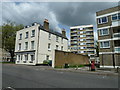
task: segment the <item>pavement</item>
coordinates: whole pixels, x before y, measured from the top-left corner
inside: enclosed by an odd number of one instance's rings
[[[103,75],[107,75],[118,76],[119,74],[116,70],[116,69],[100,68],[96,68],[95,71],[92,71],[88,68],[90,67],[82,67],[80,68],[73,68],[61,69],[57,69],[55,70],[66,71],[74,72],[87,73],[92,74]]]
[[[84,73],[92,74],[101,75],[105,75],[114,76],[118,76],[119,74],[117,71],[117,69],[109,68],[96,68],[95,71],[91,71],[89,67],[85,67],[75,68],[52,68],[51,66],[47,66],[39,65],[37,66],[31,66],[29,67],[34,67],[39,70],[39,69],[42,70],[53,70],[58,71],[71,72]],[[27,68],[29,68],[27,64],[27,67],[26,65],[22,65],[25,66]]]

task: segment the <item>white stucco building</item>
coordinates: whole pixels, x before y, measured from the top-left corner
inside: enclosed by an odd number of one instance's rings
[[[52,60],[52,67],[54,67],[54,61],[55,49],[65,51],[69,50],[68,49],[68,40],[65,34],[66,34],[66,31],[64,30],[62,30],[62,34],[49,29],[49,23],[47,19],[45,19],[44,24],[43,26],[37,23],[33,23],[33,25],[32,26],[28,26],[25,28],[21,30],[17,31],[16,38],[15,51],[17,60],[16,58],[16,64],[26,64],[31,65],[42,64],[44,60]]]

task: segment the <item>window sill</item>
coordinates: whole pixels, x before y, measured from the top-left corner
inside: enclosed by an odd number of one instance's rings
[[[33,63],[33,61],[29,61],[29,63]]]
[[[30,37],[34,37],[36,36],[32,36]]]
[[[23,63],[26,63],[26,61],[23,61]]]
[[[98,35],[101,36],[108,36],[110,34],[106,34],[104,35]]]
[[[25,37],[25,39],[28,39],[28,37]]]
[[[120,21],[120,19],[115,19],[117,20],[112,20],[113,22]]]
[[[99,47],[102,49],[109,49],[111,47]]]
[[[48,49],[48,51],[51,51],[51,49]]]
[[[103,23],[97,23],[100,24],[107,24],[109,22],[105,22]]]

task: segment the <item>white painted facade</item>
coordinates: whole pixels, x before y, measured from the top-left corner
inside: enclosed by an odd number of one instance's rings
[[[17,59],[16,62],[16,64],[24,64],[31,65],[42,64],[44,60],[52,60],[52,67],[54,67],[54,56],[56,47],[58,47],[58,50],[67,51],[68,49],[68,39],[62,36],[62,33],[61,35],[57,35],[57,34],[51,32],[44,29],[38,28],[41,26],[38,24],[35,25],[27,28],[25,28],[17,32],[16,37],[15,51]],[[28,48],[29,49],[25,50],[26,45],[25,47],[25,42],[28,42]],[[31,37],[32,34],[32,30],[35,30],[35,36],[33,37]],[[33,46],[31,42],[34,41],[34,49],[32,49],[31,45]],[[28,32],[28,38],[25,38],[26,32]],[[20,36],[21,33],[22,34],[22,38],[23,39],[19,40]],[[19,45],[21,42],[21,50],[19,50]],[[27,60],[25,55],[28,55],[28,59]],[[56,41],[56,39],[58,36],[58,41]],[[33,56],[34,54],[34,58],[32,61]],[[50,46],[47,45],[50,44]]]

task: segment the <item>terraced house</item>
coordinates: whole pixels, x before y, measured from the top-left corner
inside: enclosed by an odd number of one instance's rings
[[[70,42],[71,44],[70,48],[71,46],[71,52],[72,52],[84,55],[88,55],[90,58],[90,60],[94,60],[95,58],[94,57],[95,53],[94,44],[94,36],[93,29],[93,25],[81,25],[83,26],[78,26],[70,27],[71,33],[70,31],[71,36],[70,34],[71,40]]]
[[[101,65],[104,66],[112,67],[115,66],[113,67],[117,66],[116,67],[120,65],[120,6],[115,6],[117,7],[114,7],[100,11],[96,12],[96,17],[97,23],[98,33],[99,49],[99,56]]]
[[[30,26],[28,26],[21,30],[17,31],[16,40],[15,50],[16,56],[17,57],[16,64],[26,64],[30,65],[43,64],[43,61],[46,60],[52,60],[52,67],[54,67],[54,60],[55,54],[55,50],[67,51],[68,49],[68,40],[66,36],[66,31],[64,30],[62,30],[62,33],[56,32],[50,29],[49,28],[49,23],[47,19],[44,20],[44,25],[42,26],[41,24],[35,23],[34,23]]]

